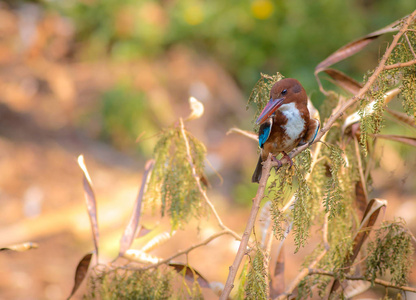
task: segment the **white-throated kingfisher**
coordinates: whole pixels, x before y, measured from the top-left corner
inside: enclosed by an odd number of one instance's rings
[[[261,151],[257,165],[252,177],[252,182],[259,182],[262,174],[262,162],[267,159],[269,153],[273,153],[273,158],[279,162],[275,157],[281,152],[284,157],[288,157],[291,165],[294,164],[287,154],[296,147],[308,143],[312,143],[318,132],[320,124],[318,120],[311,118],[307,107],[308,101],[306,92],[298,80],[290,78],[286,78],[275,83],[272,87],[270,93],[270,99],[257,119],[256,124],[260,124],[259,133],[259,144]]]

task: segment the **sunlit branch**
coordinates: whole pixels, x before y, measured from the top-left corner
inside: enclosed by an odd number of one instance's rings
[[[410,41],[408,37],[407,32],[405,32],[404,35],[410,50],[412,53],[414,57],[415,58],[416,58],[416,54]]]
[[[374,281],[375,284],[381,285],[385,287],[398,289],[403,291],[407,291],[411,292],[416,293],[416,288],[414,288],[406,286],[401,286],[395,285],[387,281],[375,278]],[[319,275],[330,276],[336,278],[336,274],[324,270],[314,269],[309,269],[307,275]],[[362,276],[345,276],[346,281],[347,280],[358,280],[367,281],[371,282],[371,280],[366,278]]]
[[[232,235],[238,240],[241,240],[241,236],[240,236],[236,233],[223,224],[223,223],[214,206],[210,200],[209,199],[204,189],[202,188],[200,178],[196,171],[192,158],[189,142],[185,132],[184,125],[182,119],[180,119],[180,126],[182,135],[185,142],[188,162],[191,166],[192,174],[196,182],[198,188],[205,202],[207,203],[215,217],[216,218],[219,225],[222,229],[227,231]]]
[[[416,64],[416,59],[409,62],[403,63],[399,66],[396,64],[386,66],[386,63],[392,52],[397,45],[399,41],[403,34],[407,31],[409,26],[415,17],[416,13],[416,9],[406,20],[398,33],[394,37],[391,44],[387,49],[375,70],[366,83],[360,90],[356,95],[346,101],[340,108],[333,112],[316,137],[313,143],[319,142],[325,133],[329,131],[329,130],[339,117],[343,115],[346,110],[362,98],[368,91],[374,83],[382,71],[384,70]],[[292,158],[296,156],[301,152],[306,149],[310,145],[306,144],[294,150],[289,156]],[[284,158],[280,161],[283,163],[289,163],[289,159]]]
[[[219,299],[227,300],[231,291],[234,286],[234,282],[237,272],[247,248],[248,243],[256,218],[258,211],[260,207],[260,203],[263,198],[267,182],[270,175],[270,171],[272,167],[272,154],[269,154],[267,160],[263,163],[262,174],[263,174],[260,180],[258,189],[255,198],[253,199],[253,203],[249,218],[244,232],[242,238],[240,245],[232,265],[229,269],[229,274],[223,291]]]
[[[175,254],[167,258],[162,260],[156,264],[154,264],[144,267],[140,268],[136,268],[136,269],[145,270],[159,267],[160,265],[167,264],[173,260],[173,259],[182,255],[186,255],[192,251],[193,250],[202,246],[206,245],[215,239],[219,237],[224,235],[231,234],[228,230],[224,230],[211,235],[210,237],[199,243],[189,247],[187,249],[179,251]]]

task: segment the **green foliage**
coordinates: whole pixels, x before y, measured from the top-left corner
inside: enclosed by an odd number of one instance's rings
[[[115,269],[109,269],[99,270],[95,269],[93,275],[89,277],[88,286],[88,292],[84,295],[83,299],[87,300],[98,299],[102,300],[119,299],[134,300],[138,299],[173,300],[184,299],[188,297],[192,299],[203,299],[201,288],[196,280],[194,280],[190,289],[184,274],[179,274],[169,268],[159,268],[147,270],[133,270],[117,268]]]
[[[191,166],[188,159],[185,140],[183,136],[180,128],[176,127],[164,131],[155,147],[155,164],[149,181],[145,199],[154,208],[160,204],[162,217],[167,212],[171,218],[172,229],[176,229],[188,221],[191,216],[200,216],[204,214],[204,209],[201,199],[201,194],[196,183],[196,179],[193,175]],[[203,173],[206,150],[203,144],[189,133],[185,131],[186,136],[189,143],[193,164],[197,174],[201,176]]]
[[[274,236],[278,239],[282,240],[284,237],[284,226],[288,221],[286,214],[282,213],[281,210],[285,201],[293,194],[292,178],[291,174],[286,172],[286,168],[281,168],[278,172],[277,176],[275,180],[269,187],[267,190],[267,196],[271,202],[271,217],[273,221],[273,230]]]
[[[257,112],[253,119],[255,120],[258,116],[260,114],[261,110],[266,104],[270,99],[270,91],[273,85],[277,82],[284,78],[279,72],[275,75],[271,75],[261,73],[260,78],[254,86],[248,100],[247,106],[248,104],[253,103],[257,105]]]
[[[239,279],[237,290],[237,291],[234,298],[237,299],[244,299],[245,295],[245,290],[247,278],[247,276],[249,268],[249,260],[246,260],[242,268],[242,270],[240,274]]]
[[[329,157],[329,168],[331,176],[327,183],[325,188],[326,190],[325,194],[324,203],[325,211],[330,213],[329,216],[330,219],[334,217],[339,213],[342,208],[341,204],[343,199],[343,193],[340,182],[339,170],[342,165],[345,167],[345,162],[343,156],[343,151],[339,148],[334,145],[328,144],[330,152]]]
[[[86,1],[76,0],[72,1],[48,1],[48,5],[57,8],[74,21],[77,34],[77,39],[85,57],[94,58],[107,54],[114,58],[131,59],[138,57],[153,57],[164,53],[174,45],[182,44],[216,58],[239,83],[242,87],[252,87],[259,71],[272,73],[277,69],[291,77],[299,78],[308,91],[317,86],[310,73],[323,56],[327,55],[341,45],[368,32],[370,28],[378,28],[406,14],[415,7],[410,0],[399,0],[394,3],[394,10],[390,0],[364,2],[319,0],[315,1],[298,0],[294,2],[262,0],[244,1],[200,1],[180,0],[171,5],[159,0],[125,1],[110,0]],[[365,57],[353,58],[351,65],[344,66],[349,71],[354,70],[356,77],[374,62]]]
[[[151,147],[148,141],[144,141],[138,144],[134,142],[144,129],[152,131],[155,126],[149,117],[150,108],[148,106],[148,100],[144,92],[135,91],[127,85],[120,85],[104,93],[102,97],[101,113],[103,125],[101,135],[105,138],[111,140],[113,144],[122,149],[136,147],[140,147],[140,150],[148,154],[151,152]]]
[[[258,247],[255,253],[254,258],[251,259],[250,269],[247,275],[245,290],[245,299],[251,299],[255,300],[260,299],[267,299],[267,293],[266,291],[268,283],[268,274],[265,268],[265,264],[264,262],[265,258],[262,250]]]
[[[109,299],[135,299],[179,299],[178,294],[173,292],[173,284],[174,272],[168,269],[168,270],[163,271],[159,269],[143,271],[131,271],[119,269],[115,269],[98,272],[95,276],[91,276],[88,283],[89,287],[88,292],[84,297],[85,300],[100,299],[104,300]]]
[[[339,95],[332,91],[331,90],[319,108],[319,112],[320,114],[321,120],[326,120],[331,114],[333,110],[337,105],[339,101]]]
[[[411,66],[391,69],[382,71],[365,96],[361,99],[359,114],[361,118],[360,128],[361,132],[360,141],[365,152],[367,151],[367,144],[368,134],[376,134],[380,132],[384,122],[385,94],[389,90],[401,84],[401,92],[400,96],[405,111],[416,120],[416,65]],[[414,34],[407,34],[402,36],[386,63],[387,66],[399,63],[403,63],[414,59],[411,48],[416,49],[416,38]],[[364,81],[372,75],[374,71],[369,73],[365,76]],[[408,29],[416,28],[416,23],[413,23]]]
[[[293,210],[293,221],[295,236],[294,238],[296,247],[295,253],[299,250],[299,248],[304,246],[307,239],[309,235],[309,230],[312,223],[312,206],[313,202],[312,195],[309,185],[305,178],[306,172],[309,172],[310,166],[310,151],[305,151],[300,155],[300,159],[295,162],[297,162],[295,170],[295,174],[298,182],[298,187],[295,193],[295,200]],[[303,161],[307,161],[306,163],[302,164]],[[308,159],[305,157],[309,157]]]
[[[413,263],[412,256],[414,252],[414,248],[412,242],[412,238],[405,226],[405,222],[401,219],[392,223],[385,222],[381,228],[376,231],[376,239],[368,244],[368,250],[369,256],[367,259],[367,266],[366,275],[372,280],[373,284],[378,273],[381,277],[382,276],[389,272],[393,283],[397,285],[405,285],[408,279],[408,275],[412,267]]]
[[[325,299],[327,296],[327,289],[333,278],[327,276],[315,275],[311,275],[303,279],[298,286],[298,293],[296,299],[306,299],[310,298],[315,299]],[[313,286],[317,291],[317,295],[313,293]]]

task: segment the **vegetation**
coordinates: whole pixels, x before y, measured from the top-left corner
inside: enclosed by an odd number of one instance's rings
[[[131,242],[139,229],[140,210],[135,212],[124,237],[130,242],[121,247],[120,256],[131,261],[123,270],[120,276],[117,264],[104,269],[99,264],[94,267],[95,272],[90,279],[89,298],[109,298],[120,297],[119,292],[130,294],[126,298],[154,297],[155,292],[163,299],[185,294],[194,298],[200,298],[201,287],[212,287],[200,273],[187,264],[175,264],[172,260],[208,243],[220,236],[228,234],[242,241],[225,285],[220,289],[221,299],[226,299],[231,293],[240,264],[245,260],[237,285],[235,297],[243,296],[247,299],[284,299],[291,295],[303,300],[316,294],[334,299],[341,297],[349,298],[370,288],[358,290],[351,282],[360,281],[404,291],[416,292],[413,288],[406,286],[411,268],[415,239],[402,220],[380,223],[387,204],[386,200],[368,198],[371,169],[375,164],[374,145],[378,138],[386,138],[414,145],[414,138],[380,134],[388,104],[398,93],[408,118],[400,117],[408,125],[416,127],[415,100],[414,96],[416,67],[416,11],[380,32],[398,31],[375,69],[367,74],[363,86],[346,75],[327,67],[363,49],[356,44],[366,44],[371,34],[341,48],[317,66],[315,74],[326,72],[336,84],[345,90],[349,98],[319,86],[327,98],[323,104],[321,119],[322,127],[310,151],[308,145],[300,146],[289,154],[295,161],[294,167],[288,168],[288,159],[282,158],[283,168],[269,158],[263,165],[263,173],[244,234],[240,236],[224,225],[201,182],[206,151],[202,143],[187,132],[182,119],[162,133],[155,149],[155,161],[148,164],[136,207],[141,207],[143,201],[159,208],[162,215],[167,212],[171,219],[172,230],[185,226],[191,216],[198,216],[208,210],[215,216],[221,230],[204,241],[165,259],[149,254],[152,249],[171,237],[172,233],[157,236],[140,250],[130,249]],[[323,228],[317,233],[322,242],[303,262],[303,267],[292,283],[286,286],[280,284],[285,275],[280,255],[289,232],[293,231],[296,251],[305,246],[312,233],[311,226]],[[283,76],[279,74],[271,76],[262,74],[248,101],[257,103],[259,111],[267,100],[271,85]],[[168,294],[176,276],[172,270],[193,284],[191,289],[184,280],[179,286],[178,294]],[[274,237],[279,241],[278,258],[271,268],[272,242]],[[262,209],[259,230],[253,230],[263,197],[267,200]],[[85,187],[91,204],[95,202],[90,184]],[[86,268],[78,267],[78,281],[85,277]],[[269,178],[272,167],[277,168],[275,176]],[[234,130],[250,137],[256,136],[252,133]],[[89,177],[85,167],[81,163],[87,183]],[[388,273],[389,281],[381,280]],[[94,214],[89,210],[93,224]],[[150,281],[156,285],[149,288]]]

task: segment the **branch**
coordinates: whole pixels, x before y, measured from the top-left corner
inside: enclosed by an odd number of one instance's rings
[[[189,142],[186,135],[184,127],[183,121],[180,117],[180,126],[182,135],[185,142],[188,162],[191,166],[192,174],[196,182],[198,188],[205,201],[208,205],[216,218],[219,225],[222,229],[228,231],[228,233],[234,236],[237,240],[241,240],[241,236],[226,226],[224,225],[215,208],[211,201],[209,199],[205,191],[202,187],[201,185],[200,178],[196,172],[195,166],[194,166],[191,153]]]
[[[306,181],[309,180],[314,168],[318,162],[319,162],[318,157],[320,153],[321,149],[323,143],[318,143],[314,152],[313,153],[312,159],[311,168],[310,172],[305,175],[305,179]],[[295,196],[292,196],[292,197],[281,210],[282,214],[284,212],[291,207],[292,207],[295,201]],[[326,134],[322,136],[321,141],[324,142],[325,140]]]
[[[387,287],[398,289],[403,291],[407,291],[411,292],[416,293],[416,288],[414,288],[406,286],[401,286],[395,285],[390,282],[376,278],[375,280],[374,278],[374,283]],[[324,270],[314,269],[309,269],[308,275],[319,275],[330,276],[336,278],[336,274]],[[359,280],[371,282],[371,280],[366,278],[362,276],[345,276],[345,279],[350,280]]]
[[[173,259],[182,255],[187,254],[193,250],[199,247],[206,245],[212,241],[213,240],[221,236],[228,234],[232,235],[228,230],[224,230],[212,235],[208,238],[203,241],[188,248],[184,250],[179,251],[175,254],[166,259],[162,260],[156,264],[154,264],[141,268],[134,268],[132,269],[143,270],[147,270],[152,268],[156,268],[163,264],[167,264],[168,263]]]
[[[272,154],[269,154],[267,160],[263,163],[262,174],[256,196],[253,200],[253,204],[247,224],[241,240],[241,242],[234,261],[232,265],[229,269],[229,274],[223,291],[220,297],[220,300],[227,300],[231,291],[234,286],[234,282],[237,272],[247,248],[248,243],[256,218],[258,211],[260,207],[260,203],[263,198],[267,182],[270,175],[270,171],[272,167],[272,159],[271,161]]]
[[[299,284],[306,276],[310,275],[310,269],[314,268],[325,255],[327,253],[327,249],[323,250],[307,268],[302,269],[300,273],[297,276],[292,282],[288,289],[282,294],[275,299],[280,300],[287,299],[289,295],[291,295],[294,290]]]
[[[220,298],[222,300],[227,299],[234,285],[234,282],[237,272],[247,248],[249,238],[259,209],[260,203],[263,197],[270,171],[272,167],[278,167],[278,162],[271,162],[271,153],[268,158],[263,164],[262,175],[256,195],[253,200],[253,204],[247,224],[238,250],[234,261],[230,269],[228,277],[223,291]],[[416,14],[416,9],[406,20],[398,33],[394,37],[393,41],[384,54],[379,64],[372,75],[358,93],[344,103],[338,105],[314,140],[313,144],[319,142],[330,129],[339,117],[342,116],[347,109],[354,104],[366,94],[382,71],[385,70],[385,65],[394,48],[396,47],[399,40],[403,34],[407,31],[409,26]],[[283,299],[292,292],[303,278],[308,275],[308,268],[304,268],[287,290],[279,299]],[[290,153],[290,158],[297,156],[301,152],[312,144],[306,144],[297,148]],[[313,268],[324,256],[327,252],[327,246],[325,249],[308,267]],[[292,205],[295,200],[294,199],[288,202],[283,209],[286,210]],[[290,160],[284,157],[281,161],[282,164],[288,164]]]
[[[342,116],[347,109],[354,104],[366,94],[377,78],[383,70],[399,67],[397,64],[387,66],[385,65],[389,57],[394,49],[397,45],[399,40],[406,31],[408,31],[408,28],[414,18],[416,14],[416,9],[406,20],[398,33],[395,35],[391,44],[387,49],[371,77],[370,76],[366,83],[360,90],[356,95],[349,99],[337,110],[333,113],[331,115],[321,130],[317,135],[313,143],[317,143],[332,126],[339,117]],[[297,148],[288,155],[292,158],[296,156],[305,149],[310,146],[307,144]],[[416,59],[405,63],[401,63],[400,67],[416,64]],[[282,164],[289,163],[289,160],[286,158],[281,159]]]
[[[276,298],[276,299],[281,300],[285,299],[290,295],[292,294],[294,290],[305,277],[309,275],[309,270],[315,267],[326,254],[329,250],[328,237],[328,222],[329,212],[325,214],[325,219],[323,227],[323,233],[324,249],[307,268],[302,269],[300,273],[297,276],[292,282],[290,286],[286,289],[287,290]]]
[[[405,37],[410,50],[415,58],[416,58],[416,54],[413,48],[413,46],[412,46],[407,34],[408,33],[404,33],[404,35]]]
[[[414,60],[412,60],[405,62],[402,63],[402,62],[390,65],[384,66],[383,70],[388,70],[396,68],[406,67],[416,64],[416,59]]]

